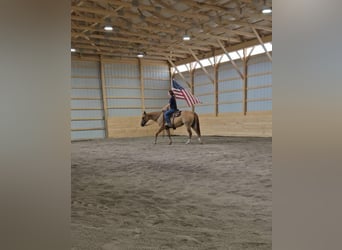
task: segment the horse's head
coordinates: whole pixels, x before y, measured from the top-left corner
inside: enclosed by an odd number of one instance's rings
[[[142,127],[145,126],[149,119],[147,114],[144,110],[141,121],[141,125]]]

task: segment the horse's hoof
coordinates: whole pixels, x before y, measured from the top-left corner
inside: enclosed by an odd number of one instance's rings
[[[188,142],[187,140],[185,144],[190,144],[191,142],[189,139]]]

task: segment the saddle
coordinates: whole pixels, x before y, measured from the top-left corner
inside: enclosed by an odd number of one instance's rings
[[[180,116],[182,111],[180,110],[175,111],[173,114],[172,114],[170,118],[173,130],[174,129],[175,131],[176,128],[174,124],[174,120],[175,118]]]
[[[180,110],[178,110],[174,112],[171,117],[174,119],[175,117],[179,117],[180,116],[182,111]]]
[[[171,116],[170,119],[172,126],[172,127],[175,131],[176,127],[174,125],[174,120],[175,118],[180,116],[182,111],[180,110],[175,111]]]

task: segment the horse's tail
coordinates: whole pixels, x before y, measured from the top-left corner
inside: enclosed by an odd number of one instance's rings
[[[199,117],[198,117],[197,113],[194,112],[194,119],[191,126],[194,130],[198,132],[199,136],[201,136],[200,125],[199,121]]]

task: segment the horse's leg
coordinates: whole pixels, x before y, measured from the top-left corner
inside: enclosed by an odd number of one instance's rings
[[[198,136],[198,140],[200,144],[204,144],[203,143],[200,136]]]
[[[170,128],[167,128],[166,130],[168,135],[169,141],[169,145],[173,144],[172,143],[172,141],[170,133]]]
[[[187,132],[188,130],[189,137],[186,143],[186,144],[190,144],[191,142],[192,134],[191,127],[190,126],[186,124]]]
[[[155,136],[155,145],[157,142],[157,138],[160,132],[164,130],[164,126],[162,125],[156,133]]]
[[[200,127],[198,117],[196,113],[195,115],[195,122],[192,127],[192,128],[195,132],[197,134],[198,140],[200,143],[201,144],[203,143],[201,139]]]
[[[201,145],[203,143],[201,139],[201,135],[200,134],[197,130],[193,128],[198,137],[198,141],[199,141]]]

